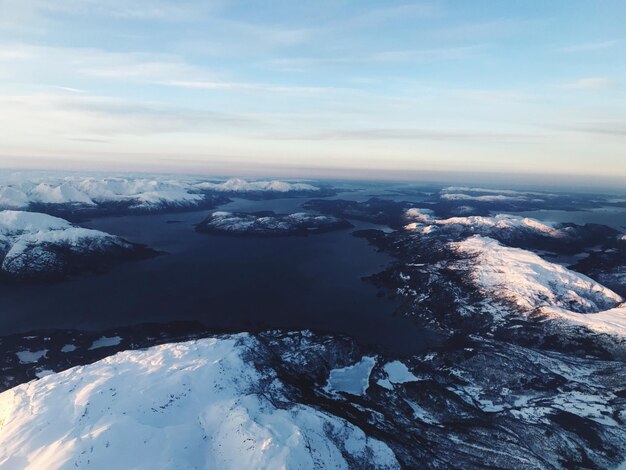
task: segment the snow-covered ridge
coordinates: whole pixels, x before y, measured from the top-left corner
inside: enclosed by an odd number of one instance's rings
[[[0,198],[0,206],[12,208],[26,208],[31,204],[66,204],[84,206],[93,206],[104,203],[116,203],[125,202],[135,208],[148,208],[166,204],[191,205],[199,203],[204,197],[200,194],[194,193],[190,191],[189,185],[173,180],[161,180],[142,178],[105,178],[83,177],[67,177],[58,179],[50,178],[40,182],[36,181],[23,181],[19,183],[8,183],[5,187],[0,183],[0,195],[5,194],[5,198]]]
[[[525,196],[516,196],[500,194],[478,195],[471,195],[460,193],[444,193],[439,198],[443,200],[450,200],[452,201],[461,200],[485,202],[520,202],[527,201],[530,199]],[[541,199],[533,198],[534,203],[544,201]]]
[[[272,212],[254,213],[233,213],[225,211],[216,211],[208,216],[198,227],[198,231],[220,233],[260,235],[280,235],[318,233],[352,226],[344,220],[331,216],[311,214],[307,213],[277,214]]]
[[[263,181],[249,181],[239,178],[233,178],[221,183],[205,182],[195,184],[193,187],[204,190],[211,190],[225,192],[276,192],[281,193],[307,191],[319,191],[320,188],[306,183],[291,183],[277,180]]]
[[[248,335],[241,335],[159,346],[147,350],[124,352],[87,366],[73,368],[12,389],[0,394],[0,465],[3,469],[114,468],[156,469],[165,468],[231,469],[250,468],[347,468],[351,467],[400,468],[396,458],[387,445],[366,435],[361,429],[340,418],[288,399],[283,384],[271,368],[258,368],[245,357],[255,352],[258,340]]]
[[[478,187],[458,186],[450,186],[443,189],[442,192],[447,193],[480,193],[515,196],[526,196],[531,195],[531,196],[554,197],[557,195],[545,192],[512,190],[508,189],[498,189]]]
[[[90,257],[113,252],[133,251],[135,246],[117,237],[100,231],[75,226],[63,219],[44,214],[30,212],[5,210],[0,212],[0,272],[11,277],[45,277],[63,275],[72,259]]]
[[[0,180],[0,209],[25,209],[34,204],[70,205],[91,207],[108,203],[126,203],[131,209],[144,210],[152,210],[164,207],[191,207],[201,204],[209,192],[230,193],[257,192],[279,193],[320,191],[318,187],[303,183],[291,183],[277,180],[265,181],[248,181],[236,178],[221,182],[209,182],[200,178],[148,177],[105,177],[83,176],[60,177],[46,176],[46,177],[11,179]]]
[[[557,264],[551,263],[530,251],[503,246],[495,240],[479,236],[473,236],[463,241],[450,243],[450,249],[466,257],[462,260],[456,262],[456,269],[467,269],[473,283],[489,296],[505,300],[514,304],[524,313],[538,311],[614,334],[626,335],[626,309],[619,307],[624,300],[616,293],[584,275],[577,273]]]
[[[422,231],[427,228],[427,231],[438,230],[443,230],[447,233],[458,235],[470,235],[474,234],[503,239],[530,235],[560,239],[568,237],[570,234],[567,230],[556,228],[551,225],[542,222],[535,219],[506,214],[500,214],[493,216],[478,216],[456,217],[445,219],[435,219],[422,209],[411,208],[405,212],[405,217],[410,223],[405,226],[405,230],[418,230]]]

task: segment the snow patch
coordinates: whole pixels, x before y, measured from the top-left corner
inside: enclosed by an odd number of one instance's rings
[[[446,193],[441,195],[440,199],[447,200],[466,200],[484,202],[524,202],[529,200],[529,198],[522,196],[512,196],[499,194],[485,195],[470,195],[459,193]],[[533,199],[533,201],[541,201],[543,200],[537,199]]]

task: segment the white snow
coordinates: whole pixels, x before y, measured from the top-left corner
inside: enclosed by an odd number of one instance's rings
[[[63,183],[57,186],[44,183],[41,183],[34,188],[31,192],[31,196],[34,201],[49,204],[79,204],[94,205],[94,203],[89,196],[77,189],[69,183]]]
[[[436,418],[432,416],[429,412],[419,405],[418,404],[408,400],[404,400],[411,408],[413,412],[413,416],[414,418],[429,424],[437,425],[439,423]]]
[[[530,199],[523,196],[512,196],[499,194],[481,195],[470,195],[459,193],[446,193],[441,195],[440,199],[447,200],[467,200],[485,202],[516,202],[527,201]]]
[[[343,392],[355,395],[364,395],[369,387],[369,380],[371,372],[376,363],[376,357],[364,356],[359,362],[353,365],[342,368],[334,369],[330,371],[329,378],[325,389],[330,392]]]
[[[42,370],[38,370],[35,374],[37,378],[42,378],[55,373],[53,370],[45,369],[40,369]]]
[[[461,242],[450,243],[451,248],[468,256],[466,260],[457,262],[456,268],[469,268],[472,280],[478,287],[491,296],[512,302],[527,313],[535,311],[573,323],[580,324],[599,331],[626,336],[626,305],[620,305],[624,300],[616,293],[584,275],[570,270],[558,264],[552,263],[529,251],[504,246],[492,239],[479,236],[473,236]]]
[[[273,233],[277,234],[305,229],[311,231],[319,230],[330,225],[340,223],[340,219],[330,216],[305,213],[294,213],[285,215],[277,214],[259,217],[259,215],[243,213],[232,213],[225,211],[216,211],[211,214],[209,219],[205,221],[206,227],[225,232],[240,233]]]
[[[46,348],[42,350],[34,351],[21,351],[15,352],[21,364],[26,364],[38,362],[41,358],[45,357],[48,351]]]
[[[501,233],[509,231],[522,230],[557,238],[567,237],[567,233],[535,219],[505,214],[499,214],[491,217],[478,216],[456,217],[433,221],[437,226],[446,226],[450,228],[471,228],[477,234],[487,235],[495,233]]]
[[[292,191],[318,191],[319,187],[304,183],[292,183],[274,180],[268,181],[248,181],[238,178],[233,178],[221,183],[204,182],[194,185],[197,189],[230,192],[238,192],[261,191],[275,192],[284,193]]]
[[[433,218],[433,211],[428,209],[416,208],[411,208],[406,210],[404,215],[407,221],[414,223],[422,223],[422,224],[431,222]]]
[[[400,468],[396,458],[387,445],[365,435],[361,429],[340,418],[302,404],[290,402],[281,383],[270,369],[257,369],[245,356],[254,352],[259,343],[247,335],[238,335],[219,339],[214,338],[185,343],[163,345],[140,351],[123,352],[90,365],[75,368],[22,385],[0,394],[0,467],[7,470],[92,468],[96,469],[127,468],[151,470],[171,468],[222,469],[336,468],[347,469],[352,465],[380,468]]]
[[[20,233],[29,232],[33,233],[37,232],[55,230],[63,230],[70,227],[70,223],[63,219],[39,213],[8,210],[0,211],[0,234],[9,235]]]
[[[28,196],[22,191],[18,189],[9,186],[3,187],[0,186],[0,209],[19,209],[26,208],[29,204]]]
[[[488,193],[492,194],[515,195],[534,195],[546,197],[554,197],[557,195],[550,193],[527,191],[522,191],[506,189],[498,189],[477,187],[457,186],[451,186],[444,189],[443,192],[464,193],[470,192],[471,193]]]
[[[477,216],[453,217],[446,219],[413,219],[412,223],[406,225],[404,230],[410,230],[425,234],[429,233],[438,228],[453,233],[461,233],[470,232],[477,235],[506,237],[522,233],[538,235],[555,238],[564,238],[569,236],[567,231],[555,228],[551,225],[539,221],[535,219],[506,214],[500,214],[493,216]],[[406,212],[415,211],[422,211],[417,209],[410,209]]]
[[[122,338],[118,336],[108,337],[104,336],[94,341],[88,349],[93,350],[98,348],[114,346],[120,344]]]
[[[559,318],[565,321],[569,324],[574,324],[583,326],[600,333],[604,333],[619,336],[626,337],[626,304],[622,304],[614,308],[594,313],[581,314],[560,308],[550,307],[541,308],[541,312],[552,317]]]
[[[3,271],[16,273],[26,270],[32,271],[37,270],[39,265],[42,269],[52,266],[57,262],[57,256],[51,246],[61,246],[75,250],[94,252],[101,252],[113,245],[124,247],[129,245],[117,237],[100,231],[76,227],[63,219],[39,213],[7,210],[0,211],[0,266]]]
[[[198,177],[146,176],[105,177],[99,176],[59,176],[54,173],[26,173],[0,177],[0,209],[25,209],[32,203],[57,204],[67,204],[90,206],[110,202],[129,202],[131,208],[153,210],[165,206],[193,207],[204,200],[203,191],[238,192],[253,191],[264,191],[278,193],[285,193],[293,191],[319,191],[318,187],[304,183],[293,183],[276,180],[266,181],[248,181],[238,178],[234,178],[220,182],[209,182]]]
[[[61,352],[66,353],[75,351],[77,348],[75,345],[71,344],[66,344],[61,348]]]

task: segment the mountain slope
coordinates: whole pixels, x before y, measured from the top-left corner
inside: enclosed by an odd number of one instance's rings
[[[246,356],[257,353],[258,343],[251,335],[241,335],[159,346],[145,350],[124,352],[87,366],[79,367],[20,386],[0,394],[0,466],[4,469],[55,468],[137,468],[141,469],[178,468],[339,468],[398,468],[399,464],[387,445],[366,436],[361,429],[336,416],[287,400],[283,385],[272,369],[257,369]]]

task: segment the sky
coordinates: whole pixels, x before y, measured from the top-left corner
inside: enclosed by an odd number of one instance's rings
[[[626,5],[625,1],[533,0],[489,0],[404,2],[355,0],[279,1],[180,0],[0,0],[0,167],[182,171],[231,174],[291,172],[295,175],[380,175],[413,176],[430,172],[528,174],[546,179],[555,174],[626,182]]]

